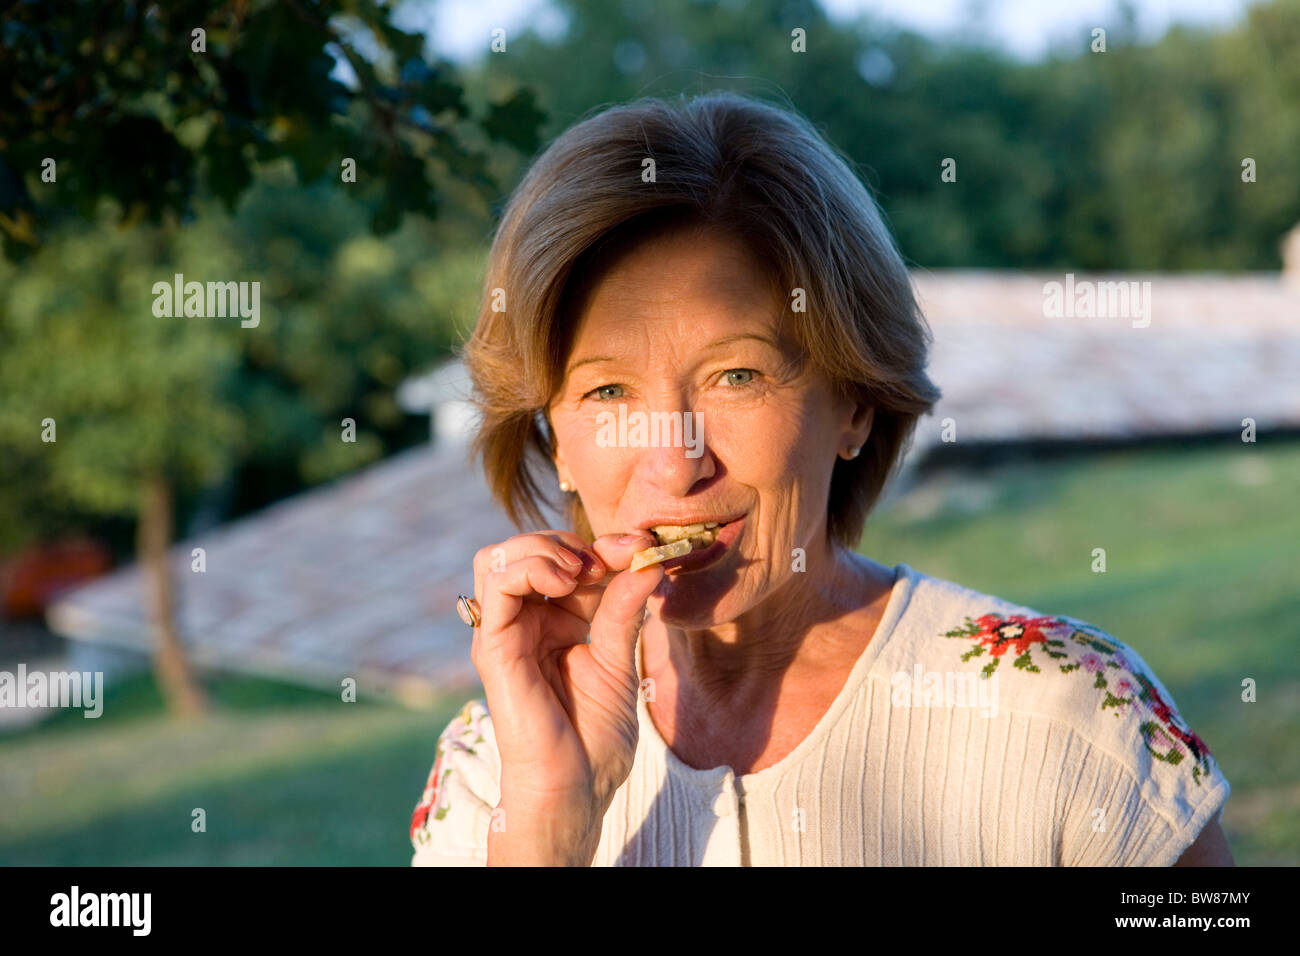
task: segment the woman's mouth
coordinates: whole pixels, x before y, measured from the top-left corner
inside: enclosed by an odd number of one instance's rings
[[[651,529],[657,539],[662,543],[684,540],[690,542],[691,550],[687,553],[661,562],[665,572],[675,571],[685,573],[709,566],[719,561],[739,536],[746,517],[742,517],[723,523],[710,522],[683,526],[661,525]]]

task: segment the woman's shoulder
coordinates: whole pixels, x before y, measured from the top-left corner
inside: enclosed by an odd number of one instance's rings
[[[902,671],[934,672],[983,689],[981,698],[1003,713],[1035,716],[1056,722],[1113,759],[1153,789],[1151,799],[1197,802],[1207,791],[1227,786],[1205,741],[1188,726],[1167,689],[1136,649],[1103,629],[1068,615],[1044,612],[938,578],[914,572],[914,587],[907,611],[907,640],[898,642],[891,665]]]

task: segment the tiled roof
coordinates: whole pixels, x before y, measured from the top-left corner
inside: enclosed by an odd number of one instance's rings
[[[344,677],[356,677],[359,695],[382,692],[418,704],[428,700],[435,689],[473,688],[478,681],[469,657],[471,632],[455,613],[456,595],[473,592],[472,558],[478,548],[518,533],[491,501],[480,472],[470,468],[462,442],[410,449],[349,477],[299,495],[178,545],[170,554],[179,607],[178,624],[195,662],[339,690]],[[131,565],[70,593],[49,611],[50,626],[67,636],[148,650],[152,643],[146,623],[139,565]],[[190,554],[193,547],[205,548],[206,572],[192,572]]]
[[[1300,425],[1300,287],[1284,283],[1277,275],[1238,276],[1138,274],[1074,276],[1077,282],[1150,282],[1149,326],[1144,318],[1047,318],[1044,313],[1044,284],[1065,281],[1064,275],[954,271],[916,274],[917,293],[934,335],[929,374],[945,393],[934,413],[918,424],[915,448],[924,450],[939,441],[944,418],[954,419],[957,442],[1041,439],[1105,439],[1240,430],[1242,418],[1253,418],[1258,428]]]

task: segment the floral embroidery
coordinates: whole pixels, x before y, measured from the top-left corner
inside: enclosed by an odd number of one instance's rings
[[[450,809],[446,801],[446,781],[453,771],[450,767],[444,768],[444,759],[450,751],[462,751],[471,755],[475,755],[474,745],[484,742],[483,727],[486,710],[476,701],[469,701],[439,737],[435,763],[411,818],[410,833],[411,839],[426,843],[430,838],[425,827],[431,812],[434,820],[442,820]]]
[[[1117,718],[1135,706],[1148,715],[1139,725],[1146,747],[1155,758],[1172,765],[1180,764],[1189,752],[1193,757],[1192,776],[1198,786],[1201,776],[1208,773],[1211,751],[1162,697],[1146,673],[1129,658],[1118,643],[1075,622],[1062,618],[988,614],[974,619],[967,617],[964,625],[944,633],[943,637],[973,639],[974,644],[961,658],[964,662],[987,653],[991,659],[980,671],[981,679],[992,676],[1009,649],[1016,651],[1012,666],[1030,673],[1042,672],[1030,652],[1037,645],[1041,656],[1058,662],[1061,673],[1079,672],[1096,675],[1091,686],[1104,693],[1099,709],[1111,709]],[[1072,658],[1070,650],[1082,651]]]

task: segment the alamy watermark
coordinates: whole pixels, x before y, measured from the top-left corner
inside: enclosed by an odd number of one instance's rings
[[[1045,318],[1131,318],[1133,328],[1146,328],[1151,322],[1151,282],[1133,280],[1096,282],[1089,280],[1075,281],[1074,273],[1067,273],[1064,283],[1053,281],[1043,285],[1043,310]]]
[[[923,672],[920,664],[916,664],[912,672],[898,671],[891,677],[891,704],[896,707],[962,707],[979,708],[981,718],[996,718],[998,691],[996,673],[982,681],[976,671]]]
[[[57,893],[51,896],[50,925],[56,927],[118,927],[131,928],[133,936],[148,936],[151,931],[151,892],[82,892],[79,886],[74,884],[67,893]]]
[[[198,282],[194,281],[185,282],[183,274],[177,272],[171,282],[162,279],[151,287],[154,296],[153,313],[156,317],[242,317],[241,328],[256,328],[260,321],[260,281]]]
[[[25,663],[18,663],[16,674],[8,671],[0,671],[0,708],[24,708],[73,707],[84,708],[84,718],[99,718],[102,713],[103,672],[95,672],[27,670]]]
[[[597,447],[687,447],[687,457],[696,458],[702,456],[703,432],[702,412],[629,412],[625,404],[619,404],[617,414],[606,409],[597,414]]]

